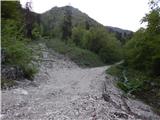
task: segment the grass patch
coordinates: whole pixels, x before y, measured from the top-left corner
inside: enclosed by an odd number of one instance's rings
[[[48,47],[51,48],[57,52],[62,54],[66,55],[78,65],[82,67],[95,67],[104,65],[104,64],[100,58],[99,57],[99,56],[92,52],[88,50],[80,48],[71,43],[66,44],[62,41],[58,39],[45,39],[45,42]]]

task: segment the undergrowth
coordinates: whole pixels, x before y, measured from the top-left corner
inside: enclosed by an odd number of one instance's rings
[[[155,112],[157,112],[159,115],[160,113],[160,78],[156,78],[152,76],[147,75],[147,74],[140,71],[139,71],[132,69],[128,69],[123,65],[114,65],[106,71],[106,73],[116,77],[117,79],[118,77],[117,86],[121,89],[127,94],[131,94],[136,96],[135,97],[142,100],[153,107]]]
[[[104,65],[104,64],[99,57],[99,56],[92,52],[88,50],[77,47],[75,44],[71,43],[66,43],[62,41],[59,39],[46,39],[44,40],[47,46],[52,49],[59,53],[63,54],[67,56],[72,60],[78,65],[82,67],[95,67]]]

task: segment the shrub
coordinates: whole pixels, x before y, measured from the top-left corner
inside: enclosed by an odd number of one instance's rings
[[[42,32],[42,27],[36,23],[35,22],[32,32],[33,39],[40,39],[43,31]]]
[[[139,92],[144,91],[149,89],[148,86],[148,82],[150,78],[151,77],[149,77],[145,74],[139,71],[133,70],[134,69],[129,69],[125,67],[122,65],[115,65],[117,66],[113,66],[107,70],[107,73],[112,75],[118,78],[117,86],[122,89],[125,93],[130,93],[137,94]]]
[[[92,28],[90,31],[90,36],[88,42],[88,49],[98,54],[105,63],[113,63],[120,60],[121,58],[121,51],[122,53],[120,43],[114,36],[109,34],[110,33],[107,33],[105,29],[101,28],[96,28],[98,29]]]
[[[160,49],[159,44],[160,46],[160,36],[158,35],[153,36],[149,36],[148,32],[145,32],[147,31],[140,29],[142,30],[137,31],[132,39],[126,44],[124,50],[125,48],[125,56],[126,64],[130,67],[134,69],[135,69],[146,72],[151,75],[159,75],[158,71],[160,71],[160,69],[158,69],[159,63]]]
[[[74,43],[78,46],[82,48],[87,48],[87,42],[89,37],[89,33],[90,34],[88,30],[86,30],[82,27],[78,26],[79,27],[74,27],[72,30],[72,39]]]
[[[29,66],[29,62],[30,64],[32,60],[32,50],[27,47],[29,45],[27,45],[29,41],[28,39],[25,39],[21,30],[24,28],[19,28],[19,23],[14,20],[7,19],[9,20],[2,20],[3,23],[2,28],[2,48],[4,48],[6,55],[6,59],[4,63],[4,64],[15,65],[20,67],[26,74],[27,72],[31,71],[32,67]],[[29,76],[33,76],[33,74],[29,74]],[[29,71],[27,71],[28,69]]]
[[[120,60],[122,55],[122,53],[120,43],[114,36],[110,34],[102,27],[93,27],[89,29],[91,30],[86,30],[82,27],[78,26],[79,27],[74,27],[72,31],[72,40],[74,44],[82,48],[85,48],[95,53],[100,56],[101,59],[106,63],[113,63]]]
[[[72,29],[72,39],[74,43],[78,46],[82,47],[83,36],[85,31],[84,29],[79,27],[76,27]]]
[[[34,76],[38,71],[37,67],[33,66],[35,65],[30,64],[30,65],[23,66],[23,70],[26,78],[31,79],[29,80],[33,80]]]

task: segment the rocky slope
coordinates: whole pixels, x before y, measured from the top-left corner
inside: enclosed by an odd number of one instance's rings
[[[127,39],[131,39],[131,37],[132,37],[134,32],[132,31],[119,28],[110,26],[106,26],[106,29],[111,33],[115,34],[116,38],[121,41],[121,43],[125,44],[123,43],[125,43]]]
[[[109,66],[86,69],[79,68],[76,64],[71,61],[66,57],[49,50],[44,46],[46,45],[41,44],[41,50],[43,54],[42,58],[40,58],[41,62],[39,62],[40,67],[40,71],[36,76],[34,81],[24,82],[24,84],[20,84],[17,88],[2,91],[2,109],[1,116],[2,120],[159,120],[160,117],[153,113],[150,107],[139,101],[124,97],[121,91],[115,87],[114,79],[110,76],[106,76],[105,71]]]

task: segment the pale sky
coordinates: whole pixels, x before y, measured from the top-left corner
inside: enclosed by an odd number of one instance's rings
[[[97,21],[102,24],[106,26],[120,27],[121,28],[130,30],[135,31],[142,26],[146,26],[144,24],[142,25],[141,26],[140,21],[145,15],[149,10],[148,4],[148,0],[20,0],[23,5],[27,2],[25,1],[32,1],[32,5],[33,11],[38,13],[42,13],[56,6],[61,7],[61,6],[70,5],[89,15],[89,16]]]

